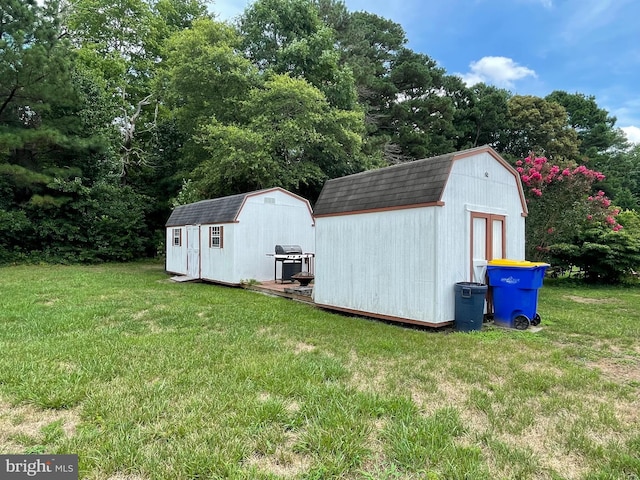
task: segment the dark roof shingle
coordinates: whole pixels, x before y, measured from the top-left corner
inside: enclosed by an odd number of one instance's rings
[[[325,183],[314,209],[314,215],[325,215],[397,207],[436,202],[440,200],[449,175],[452,163],[457,152],[444,155],[410,162],[330,180]]]
[[[244,193],[231,196],[205,200],[190,204],[179,206],[175,208],[166,223],[165,227],[188,225],[223,223],[234,222],[244,201],[244,200],[249,193]]]

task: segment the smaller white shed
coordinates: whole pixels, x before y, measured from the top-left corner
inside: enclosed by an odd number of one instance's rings
[[[315,246],[314,221],[309,201],[286,190],[277,187],[253,192],[202,201],[176,207],[166,223],[166,272],[225,284],[238,285],[247,280],[267,281],[274,279],[274,257],[267,254],[274,254],[275,244],[299,245],[304,252],[314,252]]]
[[[497,153],[488,146],[467,150],[365,172],[327,181],[314,208],[316,223],[316,243],[314,301],[321,306],[384,319],[434,326],[446,325],[454,320],[455,304],[454,286],[457,282],[472,281],[485,283],[486,262],[494,258],[524,259],[526,202],[518,173]]]

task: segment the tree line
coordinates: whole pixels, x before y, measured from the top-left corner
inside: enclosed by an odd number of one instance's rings
[[[518,95],[483,83],[468,87],[458,76],[450,75],[427,55],[409,49],[403,26],[369,12],[350,12],[341,0],[256,0],[233,23],[218,21],[204,0],[47,0],[0,0],[0,263],[23,261],[88,262],[132,259],[156,254],[164,239],[163,226],[173,205],[279,185],[314,201],[326,179],[486,144],[514,163],[534,153],[558,164],[585,165],[604,174],[593,188],[603,192],[622,210],[636,210],[640,197],[640,148],[630,146],[610,113],[600,107],[592,95],[554,91],[544,98]]]

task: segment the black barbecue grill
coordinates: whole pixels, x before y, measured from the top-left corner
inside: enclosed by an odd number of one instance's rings
[[[279,279],[280,283],[289,282],[294,282],[296,279],[292,277],[304,271],[312,275],[313,273],[313,267],[314,253],[303,253],[301,246],[297,245],[275,245],[275,254],[266,254],[274,257],[275,261],[274,266],[274,279],[277,283]],[[280,264],[280,276],[278,279],[278,264]]]
[[[303,259],[301,246],[297,245],[275,245],[275,259],[274,274],[277,282],[277,266],[279,262],[281,265],[281,273],[280,282],[292,282],[295,280],[292,276],[302,271],[302,267]]]

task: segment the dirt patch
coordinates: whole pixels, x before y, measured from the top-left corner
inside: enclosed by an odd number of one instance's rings
[[[135,320],[139,320],[145,317],[149,312],[149,310],[143,310],[138,312],[137,312],[133,315],[133,319]]]
[[[315,350],[316,346],[312,345],[302,342],[298,342],[294,347],[294,352],[297,356],[298,355],[302,353],[311,352]]]
[[[583,297],[572,295],[565,295],[563,298],[573,301],[577,303],[588,304],[594,304],[613,303],[617,303],[617,299],[607,298],[603,299]]]
[[[311,464],[310,458],[304,455],[293,452],[293,447],[297,439],[296,435],[289,433],[286,440],[283,444],[277,446],[275,452],[269,455],[261,455],[255,454],[246,461],[249,466],[253,466],[264,472],[284,478],[292,478],[301,476],[301,474],[308,470]]]
[[[640,358],[636,358],[631,356],[625,356],[620,358],[603,358],[589,364],[593,368],[599,369],[603,376],[616,383],[640,382]]]
[[[21,405],[15,406],[0,400],[0,452],[7,454],[17,454],[25,452],[25,446],[20,444],[19,437],[25,436],[36,441],[42,437],[41,429],[54,422],[62,421],[61,427],[65,435],[69,437],[74,435],[76,427],[80,420],[76,410],[43,410],[30,405]]]

